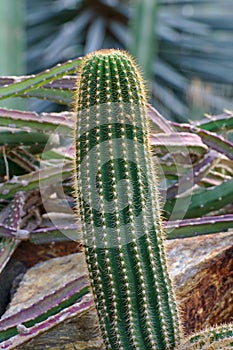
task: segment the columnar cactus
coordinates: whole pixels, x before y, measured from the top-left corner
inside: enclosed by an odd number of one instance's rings
[[[147,120],[145,88],[139,71],[134,61],[127,53],[116,50],[102,50],[85,57],[81,65],[76,95],[77,124],[75,133],[76,143],[76,163],[75,163],[77,206],[84,223],[84,240],[86,248],[86,256],[102,333],[107,349],[152,349],[173,349],[179,341],[180,327],[171,283],[167,270],[164,245],[164,234],[160,214],[160,204],[149,145],[149,130]]]

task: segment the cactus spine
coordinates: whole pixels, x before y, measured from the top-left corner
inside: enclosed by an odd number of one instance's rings
[[[76,94],[77,123],[75,132],[76,146],[76,160],[75,165],[77,206],[84,223],[84,238],[86,249],[86,256],[102,333],[107,348],[123,350],[144,349],[173,349],[179,342],[180,329],[176,306],[167,270],[164,245],[164,235],[161,221],[158,194],[149,145],[149,129],[147,123],[145,88],[139,70],[130,56],[124,52],[116,50],[102,50],[93,54],[87,55],[82,62]]]

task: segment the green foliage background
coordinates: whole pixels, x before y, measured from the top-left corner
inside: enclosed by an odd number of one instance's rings
[[[28,72],[36,72],[60,62],[103,48],[124,48],[133,51],[134,56],[138,57],[144,72],[152,72],[148,88],[151,101],[165,116],[183,122],[189,118],[198,118],[204,112],[214,113],[221,112],[224,108],[232,109],[233,58],[232,34],[233,24],[232,20],[233,6],[233,0],[166,0],[154,1],[96,0],[27,0],[27,58]],[[151,33],[145,40],[146,45],[142,47],[135,45],[135,40],[139,40],[140,32]],[[150,20],[154,16],[155,21]]]

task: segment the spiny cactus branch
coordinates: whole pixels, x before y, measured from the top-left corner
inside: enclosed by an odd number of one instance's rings
[[[79,202],[78,207],[84,223],[84,240],[92,285],[104,340],[107,348],[120,350],[147,349],[172,349],[179,342],[180,330],[176,306],[166,265],[164,245],[164,234],[160,217],[160,206],[149,143],[149,131],[147,118],[145,89],[138,69],[129,55],[120,51],[108,50],[89,55],[82,61],[76,96],[77,125],[76,130],[76,148],[77,154],[75,168],[77,173],[76,186],[76,193]],[[124,179],[125,187],[119,185]]]
[[[168,221],[165,225],[167,232],[167,239],[190,237],[198,235],[210,234],[218,232],[223,232],[228,230],[233,227],[233,214],[224,214],[226,215],[212,216],[205,217],[199,218],[185,219],[178,221]]]
[[[182,342],[181,346],[179,346],[178,350],[225,350],[229,349],[229,350],[233,348],[233,323],[228,323],[230,324],[208,328],[204,330],[190,336]]]
[[[59,64],[54,67],[36,75],[30,76],[19,81],[15,81],[8,85],[8,83],[0,87],[0,99],[8,98],[14,96],[20,95],[33,89],[46,85],[46,84],[67,74],[71,74],[75,72],[81,61],[80,58],[74,60],[70,60],[61,65]]]
[[[69,319],[78,315],[80,316],[84,313],[90,310],[93,306],[93,301],[91,295],[84,290],[84,294],[80,293],[81,297],[75,300],[75,301],[71,299],[70,305],[64,308],[64,305],[58,304],[55,313],[50,312],[50,310],[46,313],[41,313],[37,320],[32,318],[25,325],[22,323],[18,323],[16,327],[8,329],[9,334],[3,342],[1,339],[7,332],[2,331],[0,334],[0,348],[9,350],[14,349],[20,345],[25,343],[39,335],[44,332],[49,331],[53,327]],[[16,315],[20,318],[20,312]],[[56,294],[53,298],[56,299]]]
[[[201,128],[187,124],[180,124],[173,122],[172,124],[177,130],[182,131],[189,131],[196,134],[201,137],[202,140],[204,144],[205,144],[212,149],[216,150],[216,151],[225,155],[230,159],[233,160],[233,143],[226,139],[222,136],[206,130],[202,130]]]
[[[22,219],[23,212],[23,208],[25,203],[25,197],[24,192],[20,191],[15,194],[14,199],[9,207],[9,212],[3,221],[1,225],[4,229],[3,230],[3,234],[5,231],[5,237],[7,238],[0,239],[0,273],[4,268],[17,247],[20,241],[21,240],[6,236],[10,233],[16,232],[20,230],[20,226]]]

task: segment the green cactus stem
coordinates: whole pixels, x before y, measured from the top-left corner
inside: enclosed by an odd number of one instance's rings
[[[75,186],[77,201],[77,210],[83,221],[84,240],[86,248],[86,256],[102,333],[106,348],[114,350],[118,349],[157,350],[174,349],[179,342],[180,330],[176,303],[167,270],[163,228],[160,213],[160,203],[149,143],[149,130],[147,118],[145,88],[139,70],[131,57],[126,53],[119,50],[101,50],[85,57],[81,64],[75,102],[77,117],[75,136],[76,141]]]

